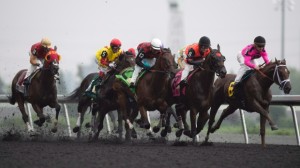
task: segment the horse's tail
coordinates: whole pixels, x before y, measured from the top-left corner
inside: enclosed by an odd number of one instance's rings
[[[8,99],[10,104],[14,105],[16,103],[16,99],[14,95],[10,95],[12,96],[7,96]]]
[[[66,96],[65,99],[68,100],[78,100],[83,94],[83,92],[81,88],[79,87],[77,88],[73,91],[69,94],[71,95]]]

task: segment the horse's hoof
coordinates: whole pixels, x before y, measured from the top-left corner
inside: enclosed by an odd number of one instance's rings
[[[77,126],[73,128],[73,133],[75,133],[79,132],[79,127]]]
[[[167,132],[164,128],[161,132],[161,137],[166,137],[167,133]]]
[[[131,137],[136,139],[137,137],[137,133],[134,128],[131,133]]]
[[[217,128],[213,127],[209,130],[210,133],[214,133],[216,129]]]
[[[174,123],[173,126],[175,128],[179,128],[179,124],[178,123]]]
[[[51,131],[52,133],[56,133],[57,132],[57,128],[52,128]]]
[[[40,127],[44,124],[39,120],[35,120],[34,123]]]
[[[184,134],[185,135],[191,138],[193,138],[191,132],[192,131],[187,130],[183,132]]]
[[[277,125],[275,125],[271,126],[271,128],[272,132],[274,130],[278,130],[279,128],[278,129]]]
[[[90,128],[91,126],[91,124],[89,122],[85,124],[86,129],[87,128]]]
[[[156,127],[153,127],[153,132],[155,133],[159,132],[160,128],[158,126],[154,126]]]
[[[178,139],[179,136],[180,138],[183,132],[182,128],[181,130],[176,131],[176,134],[175,134]]]

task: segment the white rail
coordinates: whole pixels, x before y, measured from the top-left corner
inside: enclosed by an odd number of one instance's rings
[[[300,104],[300,95],[273,95],[271,103],[271,105],[275,105],[288,106],[292,109],[291,110],[293,118],[294,125],[297,143],[299,147],[300,145],[299,130],[297,117],[296,112],[294,106],[299,106]],[[66,104],[69,103],[77,103],[77,101],[72,101],[65,99],[65,95],[58,95],[58,101],[63,104],[63,106],[65,113],[69,136],[72,136],[72,133],[69,119],[69,115],[68,110]],[[240,112],[242,123],[244,134],[245,142],[247,145],[249,141],[248,139],[248,135],[245,121],[244,116],[244,111],[240,109]],[[5,95],[0,95],[0,103],[9,103],[8,97]],[[27,105],[26,108],[29,114],[31,125],[32,123],[31,114],[30,107],[29,109]],[[109,130],[110,126],[108,121],[107,124]]]

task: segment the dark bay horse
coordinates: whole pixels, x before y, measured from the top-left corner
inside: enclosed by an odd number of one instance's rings
[[[272,97],[270,89],[271,85],[275,83],[283,90],[285,94],[289,93],[291,89],[291,84],[289,78],[289,71],[286,65],[286,60],[274,60],[276,61],[270,63],[262,68],[258,71],[253,71],[251,76],[242,83],[241,93],[243,93],[245,102],[245,106],[243,106],[237,98],[232,93],[232,83],[235,79],[235,75],[231,74],[226,75],[226,77],[222,79],[216,79],[215,84],[213,102],[210,113],[210,117],[207,135],[205,141],[208,142],[209,137],[209,133],[212,133],[219,129],[223,120],[239,108],[245,110],[249,112],[258,112],[260,115],[260,127],[261,143],[264,148],[265,146],[265,126],[267,119],[273,131],[278,129],[274,122],[271,119],[269,115],[269,107]],[[219,108],[225,101],[230,105],[225,109],[224,109],[217,123],[213,126],[212,126],[215,120],[215,116]]]
[[[156,133],[162,127],[162,123],[165,119],[167,110],[171,107],[166,100],[167,95],[170,94],[170,81],[175,75],[178,70],[177,65],[172,54],[170,49],[163,48],[162,55],[158,57],[154,66],[147,72],[137,81],[136,92],[138,109],[139,109],[141,117],[141,121],[140,126],[149,129],[150,125],[147,114],[147,111],[153,111],[158,110],[161,115],[160,120],[156,128]]]
[[[185,130],[184,133],[195,141],[195,136],[202,130],[206,123],[209,117],[208,112],[209,108],[212,106],[213,88],[213,83],[215,79],[215,75],[224,78],[227,72],[225,66],[224,67],[225,58],[220,51],[220,46],[218,45],[217,49],[212,49],[211,53],[206,57],[202,65],[195,68],[190,74],[192,74],[188,79],[188,84],[185,89],[185,95],[179,97],[179,101],[177,100],[178,104],[184,105],[185,108],[180,108],[183,110],[177,114],[182,117],[185,121],[185,112],[190,110],[190,118],[191,130]],[[181,132],[176,134],[177,137],[180,137],[183,130],[178,130]],[[196,115],[199,114],[197,121],[197,128],[196,125]]]
[[[31,103],[32,106],[36,113],[39,118],[38,120],[34,121],[35,124],[41,127],[45,121],[45,116],[43,113],[43,108],[47,106],[51,107],[56,109],[56,113],[54,125],[51,131],[56,133],[57,129],[57,125],[59,113],[61,108],[58,102],[57,97],[57,93],[56,80],[55,75],[57,75],[59,70],[59,65],[60,55],[56,51],[56,46],[55,49],[51,49],[46,55],[43,67],[37,70],[34,77],[32,79],[28,89],[28,97],[24,97],[24,93],[16,89],[18,82],[23,80],[27,70],[22,70],[17,73],[13,79],[11,87],[12,91],[12,95],[9,98],[10,104],[14,104],[17,102],[20,110],[22,114],[22,118],[27,126],[28,131],[33,131],[33,126],[29,122],[28,116],[25,110],[24,103],[27,102]]]
[[[77,133],[77,137],[80,137],[80,132],[86,110],[90,107],[92,110],[91,127],[90,134],[90,138],[95,131],[96,117],[97,111],[104,118],[106,114],[110,111],[116,110],[117,106],[113,103],[115,102],[114,95],[111,88],[112,86],[110,81],[116,77],[113,76],[117,74],[123,69],[135,65],[134,55],[130,55],[125,52],[118,57],[115,61],[117,66],[109,72],[109,79],[104,79],[105,81],[103,85],[99,90],[98,94],[98,100],[94,101],[88,96],[84,94],[87,88],[91,82],[99,73],[92,73],[85,77],[78,88],[73,91],[66,99],[78,99],[78,108],[77,106],[78,113],[78,117],[76,125],[73,129],[73,132]],[[103,123],[101,123],[101,124],[103,128]]]

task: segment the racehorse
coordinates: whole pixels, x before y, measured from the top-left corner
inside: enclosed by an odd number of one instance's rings
[[[140,112],[141,117],[141,121],[140,126],[149,130],[150,126],[146,110],[151,111],[157,110],[160,112],[161,116],[155,132],[158,132],[161,127],[164,120],[166,116],[166,112],[170,106],[166,101],[166,97],[170,92],[170,81],[175,75],[178,70],[177,65],[172,54],[170,49],[164,48],[162,51],[162,55],[158,57],[153,67],[141,76],[137,83],[135,90],[137,98],[137,102],[138,108]]]
[[[185,90],[185,93],[183,93],[183,96],[178,97],[176,102],[180,105],[184,105],[185,108],[181,108],[181,112],[178,112],[179,116],[181,116],[185,122],[185,115],[186,111],[190,110],[190,118],[191,130],[185,130],[184,134],[191,138],[195,141],[195,136],[202,130],[206,123],[209,117],[208,111],[212,104],[213,88],[213,83],[216,75],[223,79],[227,72],[224,63],[226,59],[225,58],[220,51],[220,47],[218,44],[217,49],[212,49],[211,53],[206,57],[202,65],[198,66],[192,71],[188,77],[188,82],[186,87],[180,90]],[[176,134],[177,137],[180,137],[184,129],[180,129]],[[196,116],[199,112],[199,115],[197,121],[197,128],[196,125]]]
[[[46,54],[45,59],[43,66],[36,71],[33,76],[27,92],[28,96],[25,97],[23,92],[17,89],[16,87],[23,84],[19,81],[23,81],[27,70],[25,69],[18,72],[13,79],[12,84],[12,94],[9,98],[10,104],[14,105],[17,102],[20,110],[22,114],[22,118],[26,125],[29,132],[33,132],[33,126],[29,123],[28,116],[25,110],[24,104],[26,101],[30,103],[37,114],[39,119],[33,122],[40,127],[41,127],[45,121],[45,116],[43,113],[43,108],[47,106],[52,107],[50,108],[55,108],[56,112],[55,120],[52,130],[51,128],[52,133],[57,131],[57,125],[59,113],[61,108],[59,104],[58,105],[57,94],[56,79],[55,75],[58,75],[60,55],[56,51],[56,46],[55,49],[50,49],[48,53]]]
[[[226,75],[226,77],[222,79],[216,79],[215,84],[213,102],[210,113],[209,125],[205,142],[208,142],[209,137],[209,133],[212,133],[219,129],[223,120],[229,115],[239,108],[245,110],[249,112],[258,112],[260,115],[260,127],[261,143],[264,148],[265,146],[265,126],[267,119],[273,131],[279,129],[271,119],[269,115],[269,107],[272,97],[270,88],[273,83],[279,84],[279,88],[283,90],[285,94],[289,93],[291,89],[291,84],[289,78],[289,71],[286,65],[286,60],[279,60],[275,59],[275,61],[270,63],[259,70],[250,72],[249,77],[243,81],[241,88],[241,93],[243,93],[243,98],[245,101],[245,105],[241,104],[239,99],[232,92],[232,85],[236,75],[230,74]],[[215,116],[221,104],[225,103],[225,101],[230,105],[225,109],[223,111],[217,123],[213,126],[212,126],[215,120]]]
[[[133,56],[125,53],[123,53],[116,59],[115,64],[116,62],[116,67],[107,73],[109,74],[105,75],[110,77],[107,79],[102,79],[105,80],[105,81],[103,85],[99,90],[99,92],[97,92],[98,97],[97,100],[93,101],[90,97],[84,94],[88,86],[98,73],[92,73],[85,77],[80,86],[71,93],[67,98],[68,99],[73,99],[77,98],[79,101],[77,109],[78,109],[78,117],[76,125],[73,129],[73,132],[77,133],[77,137],[80,137],[80,134],[81,126],[83,122],[85,112],[89,106],[92,110],[91,126],[90,135],[90,139],[95,129],[96,121],[96,117],[97,111],[101,110],[100,111],[99,114],[103,115],[103,119],[104,118],[106,114],[110,111],[116,110],[117,106],[112,105],[109,109],[103,109],[101,106],[107,107],[108,104],[103,103],[105,102],[109,103],[109,105],[115,101],[113,95],[110,95],[112,89],[110,88],[112,87],[110,83],[112,77],[114,80],[114,75],[117,74],[123,69],[127,67],[134,66],[135,62]],[[105,95],[108,94],[113,97],[103,97],[103,95]],[[102,112],[102,109],[103,110],[108,110],[108,111]]]

